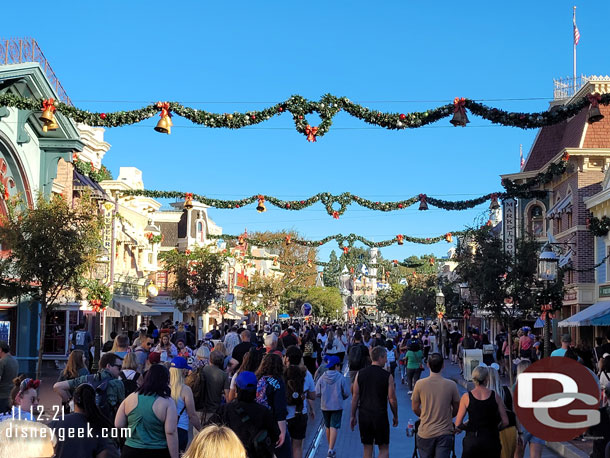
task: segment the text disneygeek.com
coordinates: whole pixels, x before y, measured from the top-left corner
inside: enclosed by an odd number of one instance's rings
[[[22,426],[16,427],[10,427],[4,432],[4,436],[8,439],[48,439],[60,441],[65,441],[66,439],[81,438],[93,438],[126,439],[131,437],[131,432],[130,428],[103,428],[100,430],[95,430],[88,425],[87,427],[70,427],[44,428]]]

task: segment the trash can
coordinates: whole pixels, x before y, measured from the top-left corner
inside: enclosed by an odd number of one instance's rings
[[[482,361],[483,363],[483,353],[481,349],[469,349],[464,351],[464,356],[463,361],[464,365],[463,376],[466,381],[472,381],[472,373],[477,366],[479,366]]]

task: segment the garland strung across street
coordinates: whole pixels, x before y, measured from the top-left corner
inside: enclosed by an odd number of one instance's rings
[[[312,247],[321,246],[333,240],[335,240],[344,253],[347,253],[354,243],[358,241],[369,247],[386,247],[395,244],[402,245],[406,242],[422,244],[434,244],[444,240],[451,244],[454,236],[464,235],[467,231],[454,231],[439,236],[426,238],[414,237],[402,234],[399,234],[394,238],[378,242],[371,241],[359,235],[353,234],[346,235],[340,234],[331,235],[318,240],[306,240],[293,238],[289,235],[282,238],[267,240],[261,240],[240,235],[232,235],[226,234],[218,235],[210,234],[208,238],[222,240],[235,240],[240,244],[246,243],[261,247],[267,247],[276,246],[283,243],[287,245],[294,243],[303,246]]]
[[[329,262],[320,261],[313,259],[309,259],[305,261],[301,261],[283,262],[282,265],[292,267],[306,265],[309,267],[316,266],[326,267],[332,264]],[[258,256],[247,254],[237,259],[268,261],[272,261],[274,266],[279,265],[279,256]],[[423,266],[425,262],[407,262],[395,260],[392,260],[391,263],[394,267],[401,266],[409,268],[415,268]],[[359,266],[361,264],[369,268],[385,267],[384,265],[379,263],[368,263],[365,261],[358,261]],[[434,258],[429,258],[427,262],[431,265],[434,265],[436,261]]]
[[[600,217],[602,218],[592,217],[587,220],[587,226],[594,236],[599,237],[605,237],[610,230],[610,218],[606,216]]]
[[[549,183],[554,179],[564,174],[568,169],[568,161],[570,156],[565,152],[560,162],[556,163],[551,163],[547,170],[539,173],[522,184],[518,184],[508,178],[502,179],[502,185],[506,190],[506,194],[510,197],[521,197],[520,193],[526,193],[533,187]]]
[[[294,95],[284,101],[261,110],[229,113],[215,113],[186,107],[176,102],[159,102],[135,110],[106,113],[90,112],[52,99],[40,100],[7,93],[0,95],[0,105],[24,110],[43,111],[44,131],[58,129],[53,113],[58,112],[76,122],[102,127],[116,127],[134,124],[153,117],[159,113],[160,119],[155,130],[161,133],[171,134],[172,114],[183,117],[194,123],[208,127],[237,129],[261,123],[281,114],[288,112],[292,115],[296,130],[312,142],[329,132],[333,117],[341,110],[369,124],[393,130],[422,127],[452,115],[451,123],[455,126],[465,126],[469,122],[466,110],[495,124],[530,129],[553,125],[564,121],[588,107],[588,121],[592,123],[603,119],[598,104],[609,105],[610,94],[590,94],[567,105],[555,107],[547,111],[530,113],[520,112],[511,112],[487,106],[473,100],[458,97],[451,103],[421,112],[403,113],[373,110],[351,101],[347,98],[326,94],[318,101],[311,101],[299,95]],[[322,120],[318,126],[311,126],[305,116],[316,112]]]
[[[522,189],[506,192],[490,193],[475,199],[456,201],[449,201],[435,198],[422,194],[398,201],[372,201],[347,192],[338,195],[322,192],[303,200],[283,200],[273,196],[258,194],[236,200],[213,199],[202,195],[177,191],[139,190],[124,190],[121,195],[142,196],[152,198],[166,198],[185,199],[185,208],[192,208],[192,202],[195,200],[211,207],[222,209],[237,209],[257,202],[257,211],[261,213],[266,211],[265,203],[267,202],[280,209],[296,211],[304,209],[320,202],[324,205],[328,214],[337,220],[345,212],[350,204],[355,203],[368,209],[386,212],[405,209],[419,202],[419,210],[428,210],[429,205],[446,210],[463,210],[473,208],[490,199],[490,209],[496,209],[500,207],[499,200],[510,197],[531,198],[541,198],[546,196],[546,191],[530,191]]]

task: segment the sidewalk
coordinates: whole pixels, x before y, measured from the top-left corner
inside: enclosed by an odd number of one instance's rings
[[[573,458],[588,458],[590,454],[573,444],[575,441],[569,442],[547,442],[545,451],[543,451],[543,457],[550,456],[557,456]],[[446,361],[446,365],[443,374],[457,383],[461,393],[471,389],[475,386],[473,382],[467,382],[460,373],[459,366],[457,365],[452,365]],[[592,448],[590,444],[581,443],[579,443],[583,449]],[[508,379],[503,381],[508,384]]]

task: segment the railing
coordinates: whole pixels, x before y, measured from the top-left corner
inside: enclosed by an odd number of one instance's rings
[[[579,76],[581,77],[571,78],[561,78],[553,80],[554,86],[554,100],[558,100],[565,99],[571,97],[579,91],[591,78],[584,75]]]
[[[11,39],[0,39],[0,65],[16,64],[28,62],[38,62],[47,77],[51,85],[55,90],[58,96],[59,100],[69,105],[73,105],[70,99],[41,50],[36,41],[32,38],[15,38]]]

